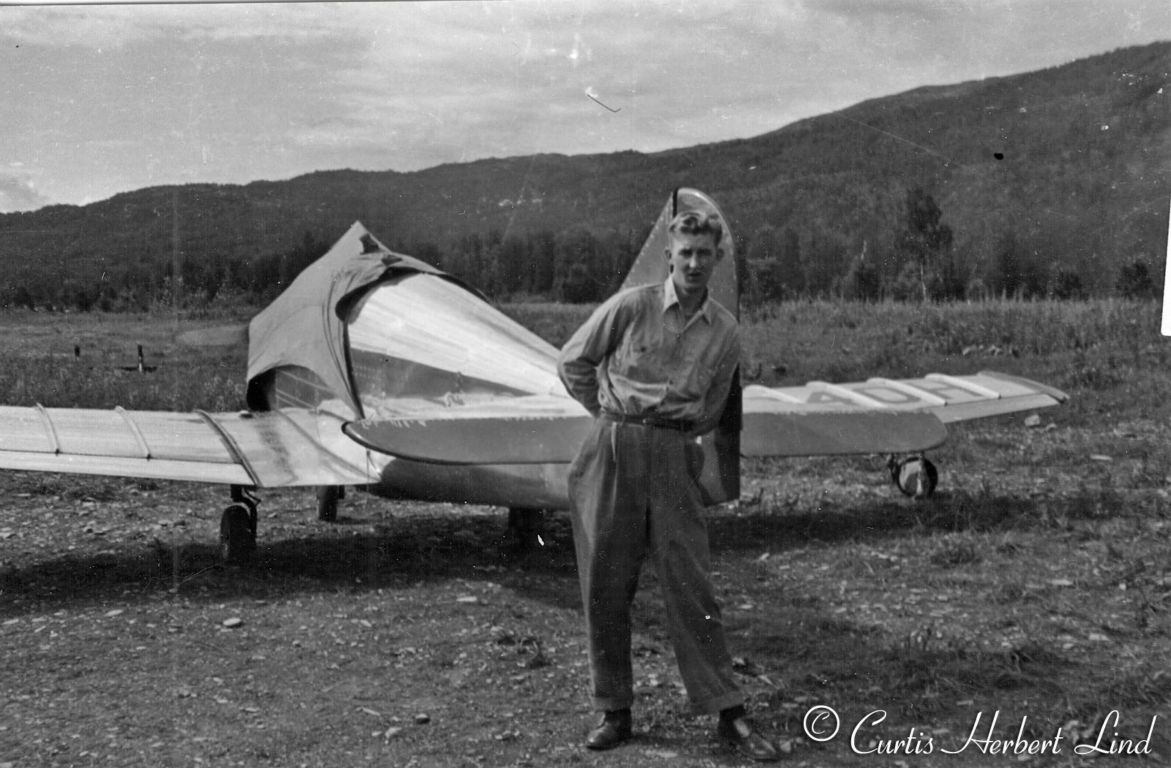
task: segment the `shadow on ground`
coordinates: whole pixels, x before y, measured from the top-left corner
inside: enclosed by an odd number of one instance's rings
[[[143,600],[168,592],[193,599],[224,600],[234,596],[275,598],[298,593],[404,587],[421,582],[452,579],[496,581],[554,606],[574,607],[579,603],[571,529],[567,513],[548,514],[542,538],[546,544],[525,552],[517,551],[503,515],[411,515],[408,510],[359,531],[356,521],[342,519],[341,525],[324,525],[309,535],[262,540],[252,563],[242,567],[223,567],[215,542],[166,545],[158,540],[144,545],[141,540],[105,541],[101,552],[65,555],[0,571],[0,615],[101,602]],[[713,556],[766,549],[775,552],[806,545],[900,537],[912,531],[997,530],[1029,525],[1034,515],[1031,501],[1007,497],[977,500],[964,496],[943,495],[926,503],[895,501],[798,513],[760,505],[715,509],[708,519]]]

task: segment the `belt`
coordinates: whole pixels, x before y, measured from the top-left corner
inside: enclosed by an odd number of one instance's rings
[[[641,416],[603,412],[601,418],[624,424],[633,424],[682,432],[691,432],[694,428],[694,422],[690,420],[674,419],[652,416]]]

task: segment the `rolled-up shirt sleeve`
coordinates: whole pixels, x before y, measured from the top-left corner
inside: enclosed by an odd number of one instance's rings
[[[564,345],[558,359],[558,373],[570,395],[587,409],[595,417],[599,415],[601,408],[598,398],[598,367],[618,344],[621,334],[621,306],[615,296],[596,309],[589,318]]]

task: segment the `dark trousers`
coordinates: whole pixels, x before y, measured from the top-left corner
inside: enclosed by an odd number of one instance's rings
[[[734,681],[720,614],[710,581],[709,546],[697,482],[702,456],[701,447],[681,431],[616,422],[598,418],[569,471],[569,493],[573,511],[574,540],[588,636],[595,709],[606,711],[630,707],[634,699],[631,653],[631,609],[642,563],[649,555],[662,587],[668,624],[678,666],[694,711],[710,714],[745,701]]]

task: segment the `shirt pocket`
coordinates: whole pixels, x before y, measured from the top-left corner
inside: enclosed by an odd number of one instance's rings
[[[619,350],[618,360],[621,373],[630,378],[645,383],[654,383],[663,377],[664,361],[664,348],[662,334],[648,329],[631,333],[626,336]]]

